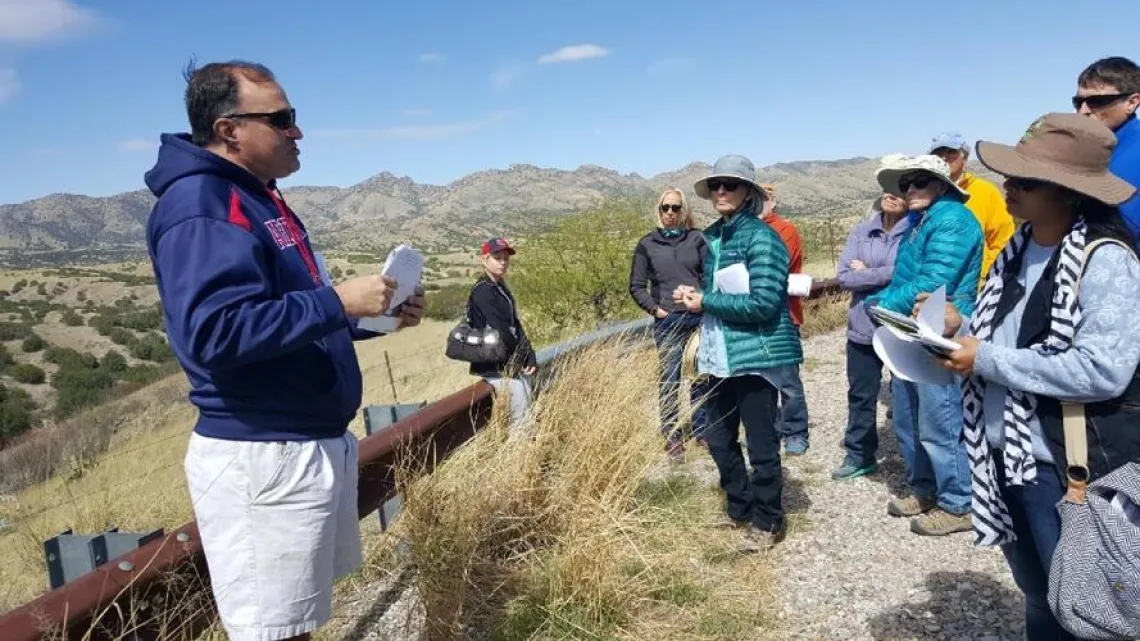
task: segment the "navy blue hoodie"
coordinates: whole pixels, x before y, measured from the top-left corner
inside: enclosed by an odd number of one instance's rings
[[[352,340],[374,335],[358,331],[332,288],[323,284],[305,229],[272,185],[268,188],[248,171],[192,143],[186,134],[164,134],[156,165],[145,176],[146,185],[159,198],[147,222],[147,244],[164,310],[168,341],[191,382],[190,400],[200,411],[195,431],[206,437],[253,441],[318,439],[342,436],[361,403],[362,380]]]

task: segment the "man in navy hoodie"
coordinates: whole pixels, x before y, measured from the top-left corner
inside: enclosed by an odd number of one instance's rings
[[[1140,66],[1125,57],[1110,57],[1096,61],[1081,72],[1078,78],[1078,89],[1072,100],[1074,109],[1083,114],[1095,117],[1114,131],[1118,141],[1108,166],[1110,171],[1136,187],[1140,187],[1140,123],[1135,115],[1140,107]],[[1140,237],[1140,196],[1135,196],[1120,206],[1121,214],[1134,236]]]
[[[303,639],[330,618],[332,582],[361,565],[361,549],[357,510],[357,439],[347,428],[362,400],[362,379],[352,341],[376,336],[356,328],[357,319],[385,312],[397,283],[380,275],[359,277],[331,287],[321,270],[302,223],[284,201],[274,182],[299,169],[298,130],[295,111],[269,69],[253,63],[229,62],[188,69],[185,99],[192,133],[162,136],[157,164],[144,178],[158,200],[147,222],[147,239],[171,346],[190,382],[190,400],[200,411],[185,459],[188,485],[222,622],[231,641]],[[403,306],[401,327],[417,325],[424,310],[420,290]]]

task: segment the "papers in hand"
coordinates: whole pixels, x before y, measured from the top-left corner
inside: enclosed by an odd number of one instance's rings
[[[882,325],[873,334],[873,346],[876,353],[893,374],[907,381],[937,384],[949,384],[954,380],[952,374],[941,367],[936,359],[960,348],[959,344],[942,336],[945,326],[945,287],[940,287],[924,302],[916,319],[875,306],[869,309],[871,316]]]
[[[805,297],[811,294],[812,277],[808,274],[796,273],[790,273],[788,279],[787,294],[790,296]]]
[[[392,332],[398,328],[400,307],[415,291],[420,284],[423,265],[423,260],[420,253],[408,245],[399,245],[389,253],[382,269],[382,274],[390,277],[397,282],[397,288],[385,313],[379,316],[361,318],[358,323],[359,328],[369,331],[385,333]]]
[[[732,294],[748,294],[750,282],[749,275],[747,269],[743,263],[738,263],[719,270],[715,272],[713,282],[714,290],[721,293]]]

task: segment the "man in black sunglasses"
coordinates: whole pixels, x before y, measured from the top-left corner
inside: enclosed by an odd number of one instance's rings
[[[362,376],[352,342],[378,335],[359,329],[358,320],[386,312],[397,283],[378,274],[330,284],[302,223],[285,202],[275,183],[300,167],[295,111],[270,70],[261,65],[237,61],[188,68],[185,100],[191,133],[162,135],[158,161],[144,179],[158,200],[147,221],[147,240],[171,346],[190,383],[190,399],[199,411],[184,463],[187,481],[221,621],[231,641],[304,641],[330,617],[333,581],[360,566],[362,557],[357,508],[357,439],[347,428],[362,403]],[[421,290],[402,307],[401,327],[417,325],[424,309]]]
[[[1109,166],[1109,171],[1140,188],[1140,126],[1135,115],[1140,106],[1140,66],[1125,57],[1110,57],[1096,61],[1081,72],[1078,78],[1078,91],[1072,99],[1074,109],[1083,114],[1097,118],[1114,131],[1117,141]],[[1121,213],[1134,236],[1140,237],[1140,197],[1135,197],[1120,206]]]

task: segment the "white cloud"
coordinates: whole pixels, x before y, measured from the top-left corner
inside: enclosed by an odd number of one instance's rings
[[[522,65],[515,63],[507,63],[499,67],[490,75],[489,80],[492,87],[501,90],[507,89],[523,76],[525,71]]]
[[[158,142],[153,140],[140,138],[132,138],[120,142],[117,146],[119,151],[124,152],[130,152],[149,151],[157,149],[159,146]]]
[[[104,24],[107,20],[94,11],[76,5],[69,0],[0,0],[0,42],[19,44],[32,44],[65,38],[94,30]]]
[[[429,52],[420,54],[419,61],[423,63],[436,63],[446,61],[446,56],[440,53]]]
[[[647,72],[653,76],[664,76],[692,72],[696,67],[696,61],[691,58],[677,57],[675,58],[668,58],[656,61],[647,68]]]
[[[594,44],[582,44],[578,45],[567,46],[550,53],[539,56],[537,63],[542,64],[572,62],[608,56],[611,52],[609,50]]]
[[[416,118],[429,117],[434,113],[429,109],[412,108],[410,109],[406,109],[401,112],[403,116],[407,117]]]
[[[0,68],[0,104],[12,99],[21,89],[21,85],[17,74],[15,68]]]
[[[309,133],[309,138],[339,139],[410,140],[438,140],[458,137],[489,128],[516,115],[518,111],[499,111],[482,118],[452,123],[447,123],[416,125],[406,125],[372,128],[342,128],[316,129]]]

